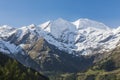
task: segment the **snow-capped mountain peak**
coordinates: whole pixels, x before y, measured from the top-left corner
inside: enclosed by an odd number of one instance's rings
[[[53,21],[49,21],[41,25],[40,26],[41,29],[50,33],[56,38],[60,38],[61,35],[65,32],[75,32],[76,30],[75,24],[74,26],[72,23],[61,18],[58,19]]]
[[[4,26],[0,26],[0,30],[11,30],[16,29],[7,25],[2,25]]]
[[[46,31],[46,32],[50,32],[50,27],[49,26],[51,22],[52,21],[48,21],[44,23],[40,25],[39,24],[40,29]]]
[[[40,25],[39,25],[41,29],[43,29],[47,28],[51,21],[48,21],[44,23]]]
[[[58,38],[65,32],[75,32],[76,31],[76,27],[74,25],[67,21],[60,18],[56,20],[51,23],[50,27],[51,31],[51,34],[57,38]]]
[[[4,37],[9,36],[9,33],[14,31],[16,29],[7,25],[2,25],[4,26],[0,26],[0,37]]]
[[[7,25],[4,25],[0,27],[1,28],[5,28],[9,29],[13,28]]]
[[[110,28],[104,24],[103,23],[92,20],[86,18],[83,18],[79,19],[72,23],[75,25],[76,25],[77,29],[85,29],[90,27],[104,30],[110,30]]]
[[[69,21],[62,19],[64,18],[59,18],[55,20],[54,21],[54,22],[59,23],[65,23]]]
[[[34,24],[32,24],[27,27],[33,28],[37,26]]]

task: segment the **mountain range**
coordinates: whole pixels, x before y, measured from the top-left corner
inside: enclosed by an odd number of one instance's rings
[[[83,55],[90,55],[94,53],[92,52],[99,49],[100,50],[99,52],[107,51],[116,47],[116,46],[119,41],[119,36],[120,28],[113,29],[109,27],[102,23],[87,19],[80,19],[74,22],[70,22],[60,18],[58,19],[53,21],[49,21],[37,26],[33,24],[28,26],[26,26],[19,28],[15,28],[5,25],[0,27],[0,35],[1,43],[3,43],[7,45],[9,45],[8,50],[12,45],[12,49],[9,49],[12,51],[4,50],[4,49],[2,50],[7,52],[5,53],[14,53],[18,51],[18,47],[21,47],[21,49],[24,49],[26,45],[30,46],[31,44],[35,42],[39,39],[42,38],[46,40],[49,44],[53,45],[60,50],[64,51],[70,54],[75,54],[76,56]],[[2,46],[0,47],[4,47],[6,46]]]
[[[44,72],[45,73],[49,71],[52,72],[73,72],[84,71],[86,70],[94,64],[101,60],[105,57],[109,56],[111,51],[118,47],[120,42],[120,27],[116,28],[111,28],[100,22],[84,18],[79,19],[73,22],[68,21],[61,18],[58,19],[53,21],[48,21],[42,24],[38,25],[32,24],[28,26],[24,26],[19,28],[11,27],[7,25],[0,26],[0,52],[1,52],[15,59],[21,63],[26,66],[34,69],[40,72]]]

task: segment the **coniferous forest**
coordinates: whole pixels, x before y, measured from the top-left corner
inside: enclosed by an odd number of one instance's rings
[[[50,80],[48,78],[42,75],[34,70],[30,68],[28,68],[24,66],[15,60],[13,60],[13,59],[9,57],[4,54],[0,53],[0,80]]]

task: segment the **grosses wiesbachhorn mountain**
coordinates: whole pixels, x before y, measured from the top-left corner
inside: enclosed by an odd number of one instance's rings
[[[86,68],[91,65],[95,58],[91,57],[87,57],[87,59],[86,60],[86,56],[100,54],[108,51],[115,48],[117,46],[119,46],[120,32],[120,28],[112,29],[105,25],[105,24],[95,21],[87,19],[80,19],[74,22],[70,22],[60,18],[54,21],[49,21],[37,26],[33,24],[28,26],[26,26],[19,28],[15,28],[5,25],[0,27],[0,52],[2,52],[10,56],[11,57],[16,59],[23,64],[27,66],[35,69],[39,71],[77,71],[86,69]],[[85,68],[86,63],[88,66],[86,67]]]

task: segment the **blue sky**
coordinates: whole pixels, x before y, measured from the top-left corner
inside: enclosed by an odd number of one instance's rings
[[[87,18],[102,22],[109,26],[116,27],[120,25],[120,0],[0,0],[0,25],[8,24],[9,25],[15,27],[19,27],[24,25],[28,25],[33,23],[36,24],[40,24],[46,21],[50,20],[54,20],[58,18],[62,18],[67,20],[70,21],[74,21],[80,18]]]

